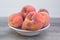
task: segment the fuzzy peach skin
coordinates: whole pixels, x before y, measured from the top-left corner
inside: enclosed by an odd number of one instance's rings
[[[49,15],[49,12],[45,9],[41,9],[37,12],[47,12]]]
[[[23,22],[22,16],[18,13],[15,13],[11,15],[8,17],[8,24],[11,26],[16,27],[16,28],[21,26]]]
[[[48,13],[46,12],[39,12],[40,14],[44,16],[44,18],[45,22],[43,26],[45,27],[49,25],[50,23],[50,17]]]
[[[42,28],[45,21],[44,20],[44,16],[43,16],[40,14],[36,12],[31,12],[26,16],[25,20],[22,25],[22,29],[25,30],[32,30],[32,31],[41,29]]]
[[[21,11],[21,13],[23,17],[24,19],[28,13],[34,11],[36,11],[34,7],[30,5],[27,5],[23,7]]]

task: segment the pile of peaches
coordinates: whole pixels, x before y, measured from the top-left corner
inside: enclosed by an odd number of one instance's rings
[[[50,23],[50,19],[49,12],[45,9],[39,9],[38,13],[34,7],[30,5],[25,5],[27,6],[24,6],[20,12],[14,13],[8,17],[8,24],[13,27],[15,28],[19,28],[19,29],[32,31],[39,30],[49,25]]]

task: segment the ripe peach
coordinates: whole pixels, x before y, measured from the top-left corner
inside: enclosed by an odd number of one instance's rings
[[[26,15],[30,12],[35,11],[35,8],[33,6],[29,5],[25,6],[24,6],[21,12],[22,15],[25,20]]]
[[[41,15],[43,15],[45,22],[43,26],[45,27],[49,25],[50,21],[50,17],[48,13],[46,12],[40,12]]]
[[[49,15],[49,12],[45,9],[41,9],[37,12],[47,12]]]
[[[8,23],[9,25],[17,28],[18,27],[22,25],[23,21],[22,16],[18,13],[17,13],[10,15],[8,18]]]
[[[37,30],[42,28],[43,26],[44,21],[45,23],[44,18],[41,14],[40,14],[36,12],[31,12],[26,16],[25,20],[22,25],[22,29],[27,30]]]

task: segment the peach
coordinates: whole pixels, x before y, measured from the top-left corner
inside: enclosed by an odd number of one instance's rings
[[[11,26],[16,27],[16,28],[21,26],[23,22],[22,16],[18,13],[17,13],[10,15],[8,18],[8,24]]]
[[[26,16],[25,20],[22,25],[22,29],[25,30],[37,30],[42,28],[43,27],[43,23],[46,21],[44,21],[44,17],[40,14],[36,12],[31,12]]]
[[[38,12],[42,15],[43,15],[45,22],[43,26],[45,27],[49,25],[50,21],[50,17],[48,13],[46,12]]]
[[[41,9],[37,12],[47,12],[49,15],[49,12],[45,9]]]
[[[22,15],[25,20],[26,15],[30,12],[35,11],[35,8],[33,6],[29,5],[25,6],[24,6],[21,12]]]

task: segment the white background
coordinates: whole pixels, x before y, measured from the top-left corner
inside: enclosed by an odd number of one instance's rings
[[[44,8],[48,10],[50,14],[50,17],[59,17],[60,19],[60,0],[0,0],[0,17],[8,17],[10,14],[20,11],[24,5],[29,5],[27,4],[34,6],[38,11],[40,8]]]

